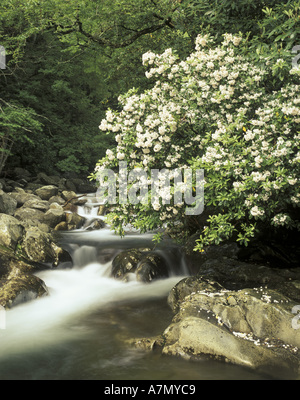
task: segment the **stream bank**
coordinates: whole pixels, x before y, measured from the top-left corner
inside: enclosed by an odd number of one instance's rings
[[[77,196],[76,192],[80,189],[91,191],[95,190],[94,186],[80,179],[69,180],[56,176],[50,177],[42,173],[35,177],[25,170],[17,168],[11,177],[6,179],[0,179],[0,307],[10,308],[20,303],[47,295],[47,289],[45,284],[35,276],[35,272],[49,268],[54,268],[66,264],[71,264],[72,260],[68,252],[59,246],[59,232],[63,230],[71,230],[80,228],[86,220],[75,212],[75,208],[87,201]]]
[[[290,267],[280,268],[280,259],[275,266],[264,257],[242,255],[240,249],[234,244],[208,248],[204,254],[194,254],[187,245],[183,254],[169,244],[155,252],[161,274],[155,274],[151,235],[140,236],[133,232],[123,240],[117,238],[104,227],[102,219],[98,217],[98,208],[91,204],[92,198],[82,197],[63,186],[40,183],[36,189],[11,185],[9,191],[2,190],[0,203],[6,207],[0,215],[3,226],[1,237],[1,270],[0,305],[17,313],[25,306],[28,302],[31,311],[37,298],[36,308],[43,305],[48,314],[52,298],[58,308],[70,295],[70,307],[62,310],[62,317],[53,314],[53,319],[63,321],[96,300],[97,307],[91,313],[105,315],[105,320],[117,327],[118,345],[134,356],[156,358],[162,363],[170,357],[180,363],[179,359],[201,362],[213,359],[213,365],[235,365],[275,379],[299,379],[299,334],[296,309],[299,303],[300,273],[294,258]],[[126,309],[132,315],[145,313],[146,319],[156,320],[162,308],[164,312],[156,329],[149,329],[149,322],[143,322],[148,328],[144,330],[124,328],[120,319],[126,319]],[[138,270],[145,256],[150,256],[145,264],[147,280],[138,280]],[[189,364],[189,370],[197,370],[197,364]],[[67,288],[75,278],[76,287]],[[91,291],[90,295],[85,299],[84,290]],[[59,295],[56,301],[53,287]],[[82,298],[77,294],[74,301],[74,291],[81,294]],[[84,287],[85,273],[88,278]],[[90,310],[85,318],[90,319]],[[62,339],[66,333],[61,331]],[[142,321],[137,318],[137,325]]]

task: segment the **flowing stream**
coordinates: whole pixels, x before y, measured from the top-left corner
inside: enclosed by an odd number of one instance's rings
[[[0,380],[81,380],[85,379],[102,380],[161,380],[264,379],[254,373],[243,368],[205,359],[196,363],[162,355],[155,352],[148,353],[131,347],[126,343],[127,339],[152,336],[162,333],[172,320],[172,313],[167,303],[167,296],[171,288],[188,273],[176,246],[171,243],[165,244],[156,250],[165,256],[170,270],[170,277],[147,284],[134,281],[124,282],[113,279],[110,275],[111,262],[114,256],[123,249],[153,245],[151,234],[143,235],[131,231],[125,238],[119,238],[106,228],[95,231],[85,230],[91,220],[97,217],[97,208],[92,206],[93,197],[86,206],[78,211],[88,219],[86,226],[79,230],[63,234],[61,245],[70,252],[73,258],[73,266],[67,265],[57,269],[46,270],[37,274],[46,283],[50,295],[18,306],[6,312],[6,329],[0,330]]]

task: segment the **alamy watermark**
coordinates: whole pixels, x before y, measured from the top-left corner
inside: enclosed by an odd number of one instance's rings
[[[193,170],[188,168],[182,170],[178,168],[173,170],[163,169],[152,169],[149,176],[144,169],[138,168],[128,171],[126,161],[121,161],[119,165],[119,171],[117,173],[110,169],[97,170],[97,179],[99,183],[99,187],[97,191],[97,198],[99,202],[113,205],[117,204],[142,204],[146,205],[150,202],[155,210],[159,210],[161,205],[171,204],[180,206],[187,205],[185,211],[186,215],[198,215],[202,213],[204,208],[204,169]],[[149,187],[151,190],[151,195],[149,195]],[[173,185],[170,184],[173,179]]]
[[[0,69],[6,69],[6,52],[4,47],[0,45]]]
[[[296,53],[299,52],[299,54],[294,57],[293,56],[292,64],[293,68],[299,68],[298,60],[300,59],[300,45],[295,45],[292,49],[292,53]]]

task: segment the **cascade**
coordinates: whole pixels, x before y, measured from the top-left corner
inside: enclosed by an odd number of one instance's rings
[[[81,320],[86,318],[90,315],[117,304],[158,300],[166,297],[171,288],[184,276],[171,274],[170,278],[154,281],[150,284],[139,283],[135,279],[125,283],[110,276],[112,260],[117,253],[128,248],[150,245],[153,246],[151,234],[140,235],[133,233],[124,238],[117,237],[107,226],[100,230],[90,231],[80,229],[62,234],[62,243],[72,255],[73,263],[72,268],[60,268],[42,271],[36,274],[45,282],[49,292],[48,296],[17,306],[6,312],[6,329],[0,331],[1,346],[0,353],[0,375],[4,373],[1,366],[13,356],[24,361],[28,355],[38,351],[44,352],[54,347],[82,340],[89,336],[89,330]],[[94,197],[89,195],[87,204],[78,209],[78,213],[88,220],[95,218],[104,218],[97,215],[98,207]]]
[[[121,239],[106,227],[99,230],[90,231],[83,229],[63,233],[61,245],[69,251],[73,260],[73,266],[63,266],[56,269],[40,271],[37,275],[45,282],[50,295],[17,306],[6,312],[6,328],[0,330],[0,379],[36,379],[66,379],[70,380],[87,379],[120,379],[124,380],[139,379],[224,379],[228,373],[228,379],[236,378],[237,371],[242,378],[244,373],[226,365],[206,361],[197,365],[182,360],[166,357],[158,357],[130,347],[125,339],[154,336],[161,333],[171,323],[172,313],[167,303],[167,296],[172,287],[187,274],[186,267],[180,258],[176,248],[171,245],[158,247],[155,251],[165,258],[169,267],[169,276],[163,279],[154,280],[150,283],[143,283],[133,279],[126,282],[115,279],[110,275],[113,257],[124,249],[153,246],[151,233],[141,235],[133,231]],[[77,211],[88,218],[98,218],[96,199],[89,195],[87,206]]]

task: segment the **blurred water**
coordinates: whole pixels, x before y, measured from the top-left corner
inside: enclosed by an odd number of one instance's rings
[[[20,380],[45,379],[54,380],[65,379],[69,380],[88,379],[122,379],[126,380],[147,379],[171,379],[175,380],[188,379],[263,379],[263,377],[245,369],[214,361],[205,360],[195,363],[154,353],[148,353],[129,347],[125,340],[137,337],[146,337],[161,334],[171,321],[172,313],[167,303],[167,297],[171,288],[185,276],[186,269],[175,246],[170,243],[157,249],[159,253],[164,254],[174,272],[169,278],[153,281],[150,285],[133,280],[127,283],[113,279],[110,275],[113,256],[123,249],[132,247],[147,246],[151,244],[152,235],[139,235],[134,233],[123,239],[117,237],[107,229],[90,232],[83,230],[63,234],[62,245],[69,250],[73,257],[74,267],[43,271],[37,274],[46,284],[49,290],[49,296],[20,305],[6,312],[6,329],[0,329],[0,380],[16,379]]]

